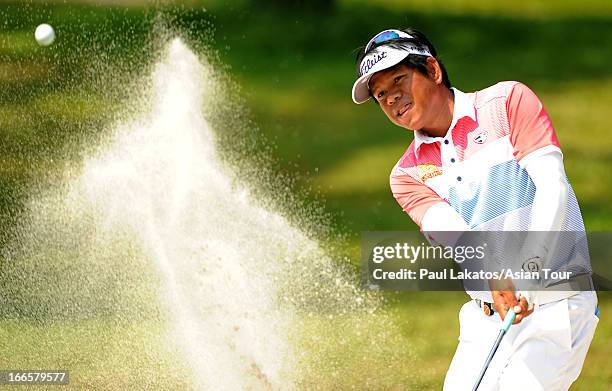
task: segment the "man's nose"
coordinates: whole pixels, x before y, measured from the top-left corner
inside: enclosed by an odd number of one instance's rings
[[[387,104],[389,105],[393,105],[401,96],[401,92],[399,88],[393,88],[387,95]]]

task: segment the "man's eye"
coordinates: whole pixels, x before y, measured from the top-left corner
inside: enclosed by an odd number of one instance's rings
[[[382,91],[377,94],[377,99],[381,100],[380,99],[384,96],[384,91],[383,93]]]
[[[399,75],[401,76],[397,76],[394,78],[394,82],[397,83],[400,81],[403,76]]]

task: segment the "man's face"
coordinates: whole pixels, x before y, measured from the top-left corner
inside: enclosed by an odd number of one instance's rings
[[[431,99],[437,84],[417,70],[402,64],[402,65],[378,72],[370,79],[369,86],[373,96],[378,102],[382,110],[392,122],[399,126],[413,130],[419,130],[432,123],[431,112]]]

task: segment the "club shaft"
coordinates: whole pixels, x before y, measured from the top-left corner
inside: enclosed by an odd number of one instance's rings
[[[476,391],[478,388],[493,357],[497,350],[506,331],[502,329],[499,333],[495,342],[490,352],[480,373],[477,381],[475,385],[474,386],[473,391]]]

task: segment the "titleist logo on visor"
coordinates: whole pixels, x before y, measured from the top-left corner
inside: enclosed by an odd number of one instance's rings
[[[364,75],[365,74],[380,61],[385,58],[387,57],[387,52],[381,52],[379,53],[375,53],[371,56],[366,57],[362,62],[360,69],[360,76]]]
[[[426,49],[421,49],[417,47],[409,45],[405,45],[400,48],[386,48],[386,51],[377,51],[366,57],[362,60],[360,67],[360,77],[366,74],[379,62],[384,59],[389,57],[394,58],[397,60],[393,65],[400,61],[407,56],[413,54],[428,56],[432,56],[430,52]]]

